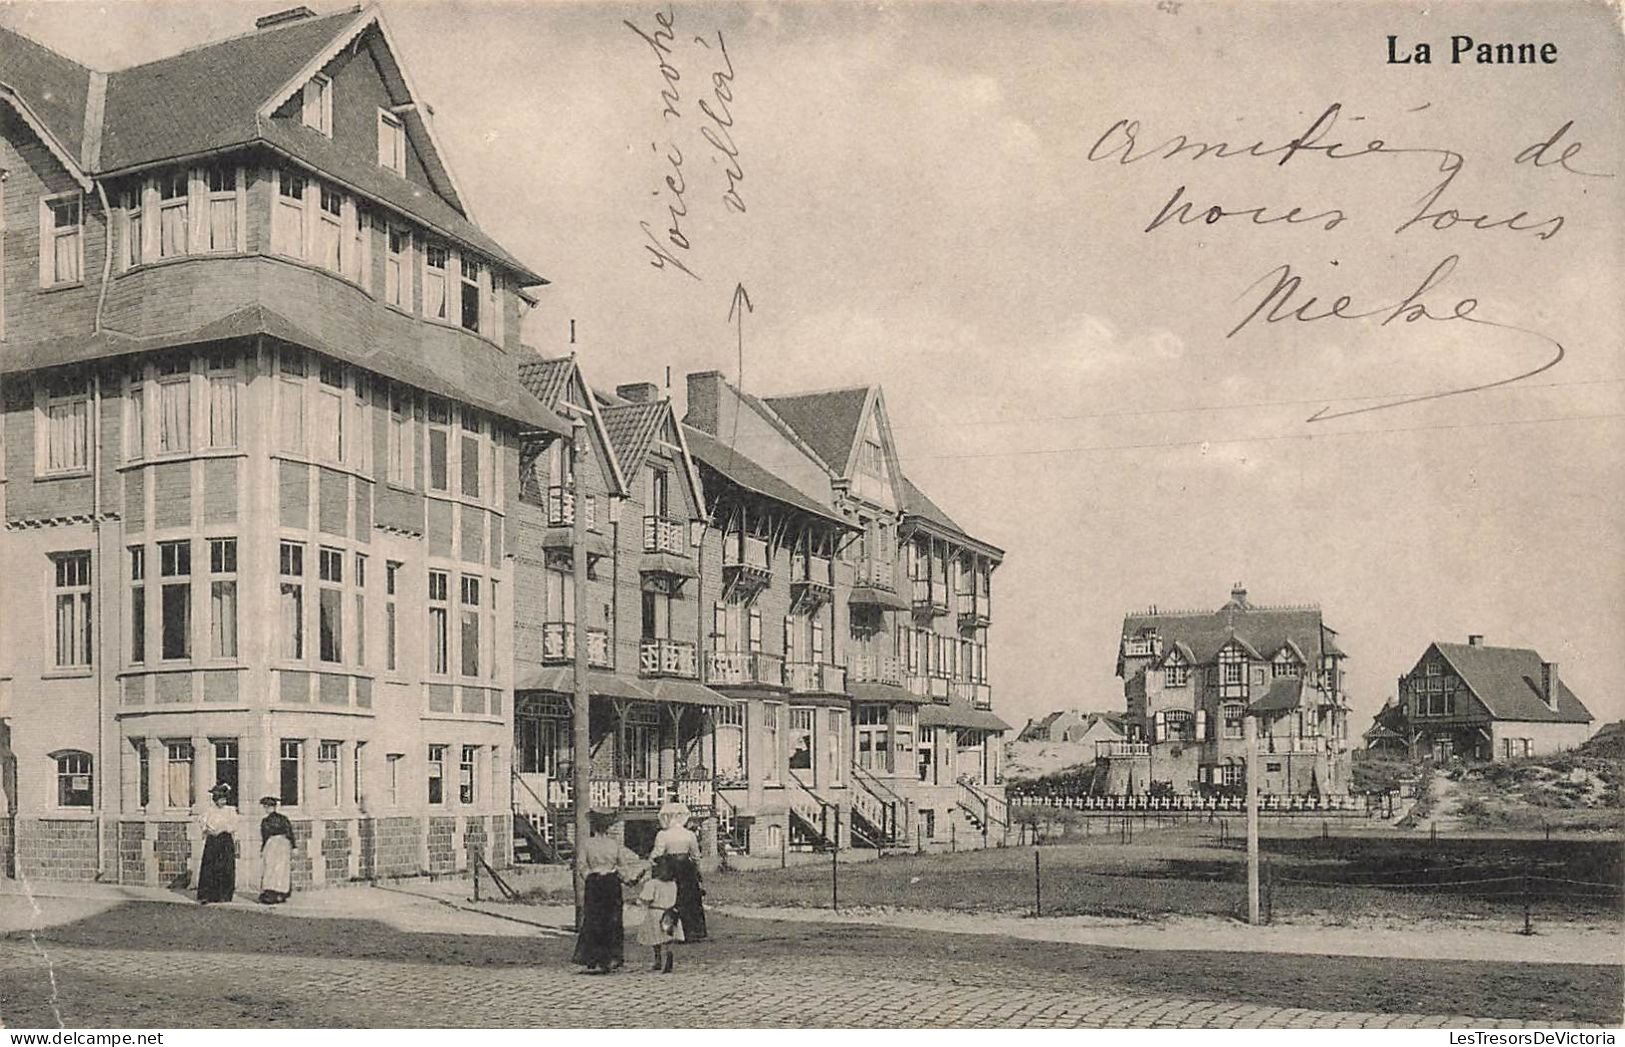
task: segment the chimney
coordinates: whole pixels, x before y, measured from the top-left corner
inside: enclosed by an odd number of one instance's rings
[[[714,436],[720,433],[720,411],[724,378],[720,371],[712,370],[701,372],[689,373],[686,378],[687,388],[687,412],[684,420],[687,424]]]
[[[1239,608],[1245,608],[1249,607],[1247,590],[1242,584],[1238,582],[1233,587],[1230,595],[1232,604]]]
[[[635,403],[653,403],[659,399],[659,389],[653,382],[623,384],[616,387],[616,394],[623,399]]]
[[[1555,710],[1560,681],[1558,662],[1543,662],[1541,664],[1541,680],[1540,684],[1541,696],[1548,706]]]
[[[1480,648],[1484,646],[1484,636],[1481,634],[1470,634],[1468,638],[1468,646]]]
[[[299,6],[260,17],[255,22],[256,31],[280,26],[316,17],[315,12],[306,6]]]

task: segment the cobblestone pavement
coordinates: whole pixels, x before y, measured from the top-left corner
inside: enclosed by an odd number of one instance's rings
[[[1520,1022],[1445,1015],[1328,1012],[1250,1004],[1106,994],[1091,990],[953,984],[931,979],[875,975],[839,958],[788,959],[767,969],[759,961],[725,960],[681,949],[676,974],[656,975],[635,964],[610,977],[583,976],[565,968],[473,967],[387,961],[192,952],[175,953],[0,942],[0,985],[13,986],[0,997],[0,1020],[11,1026],[129,1024],[131,1018],[150,1024],[187,1024],[187,1003],[150,1002],[149,1011],[130,1015],[118,1010],[117,998],[162,1001],[166,987],[184,986],[200,998],[244,1001],[243,1025],[285,1023],[295,1014],[317,1025],[344,1027],[599,1027],[896,1027],[1463,1028],[1517,1027]],[[19,1003],[52,996],[50,1004]]]

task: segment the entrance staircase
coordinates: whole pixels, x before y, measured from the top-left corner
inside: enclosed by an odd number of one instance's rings
[[[512,777],[512,810],[514,857],[515,863],[554,864],[569,862],[574,856],[573,825],[545,800],[545,782],[540,788],[516,772]]]
[[[900,796],[868,771],[854,764],[851,769],[851,832],[853,843],[879,851],[904,846],[903,834],[900,813],[905,810],[905,804]]]
[[[794,771],[789,771],[790,787],[786,791],[789,803],[790,845],[794,849],[824,852],[838,846],[839,807],[815,793]]]

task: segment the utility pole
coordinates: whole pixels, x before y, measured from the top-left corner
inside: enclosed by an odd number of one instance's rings
[[[1244,718],[1246,750],[1247,838],[1248,916],[1250,925],[1258,925],[1260,920],[1259,861],[1259,795],[1257,718],[1249,712]]]
[[[573,636],[572,740],[574,833],[573,872],[576,925],[580,929],[584,915],[586,868],[585,844],[590,834],[590,700],[588,686],[588,649],[586,627],[587,588],[586,507],[582,479],[587,456],[585,423],[578,413],[573,419],[570,445],[572,516],[572,568],[574,593]]]

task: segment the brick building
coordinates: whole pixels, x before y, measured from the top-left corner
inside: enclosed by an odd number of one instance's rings
[[[17,875],[170,884],[195,867],[200,840],[192,817],[217,781],[245,802],[239,880],[256,884],[255,799],[278,794],[296,825],[295,884],[465,867],[471,853],[508,851],[513,567],[506,548],[521,448],[567,434],[569,426],[514,383],[522,288],[544,282],[474,224],[382,17],[372,8],[317,17],[302,9],[262,20],[254,32],[122,71],[97,72],[0,30],[3,356],[5,573],[1,583],[7,858]]]
[[[1246,773],[1245,716],[1257,716],[1261,792],[1274,796],[1347,794],[1351,780],[1347,695],[1342,686],[1344,653],[1316,607],[1266,607],[1253,605],[1239,585],[1217,611],[1145,612],[1124,617],[1117,672],[1124,681],[1129,740],[1098,743],[1096,789],[1107,794],[1228,794],[1244,787]]]

